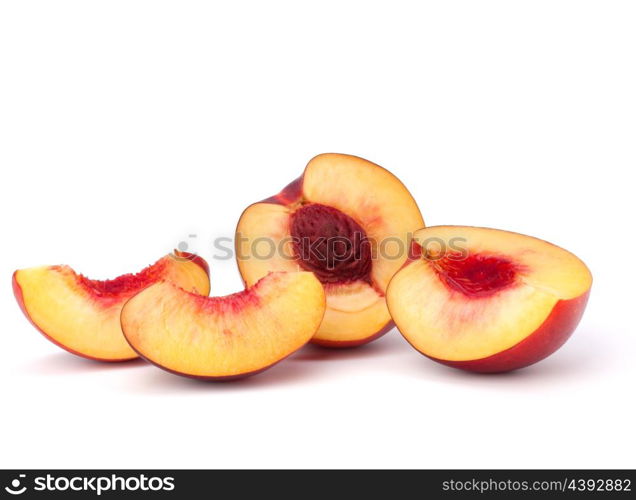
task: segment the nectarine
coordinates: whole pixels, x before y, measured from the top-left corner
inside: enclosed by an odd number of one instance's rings
[[[436,226],[415,232],[410,259],[391,281],[387,291],[387,303],[396,325],[407,341],[423,354],[446,365],[477,372],[503,372],[527,366],[546,357],[562,346],[576,327],[584,311],[592,282],[591,274],[583,262],[570,252],[542,240],[512,232],[483,228],[455,226]]]
[[[319,327],[325,311],[325,297],[322,285],[311,272],[271,273],[243,292],[223,297],[203,297],[186,291],[166,282],[154,284],[132,298],[124,305],[121,316],[121,324],[126,338],[134,350],[150,362],[173,373],[200,379],[229,380],[257,373],[280,361],[307,343]]]
[[[327,298],[327,308],[324,319],[311,342],[332,347],[345,347],[363,344],[380,336],[393,326],[386,304],[385,291],[390,279],[406,260],[410,234],[424,225],[418,206],[405,186],[393,175],[382,167],[358,157],[341,154],[320,154],[308,163],[302,176],[282,190],[279,194],[248,207],[243,213],[237,226],[236,249],[239,270],[246,284],[250,286],[272,270],[291,271],[304,270],[314,272],[323,285]]]
[[[210,286],[208,265],[202,258],[188,253],[176,251],[173,255],[166,256],[137,274],[127,274],[107,281],[93,280],[77,273],[67,266],[44,266],[15,271],[12,279],[14,294],[24,314],[41,333],[54,343],[70,352],[87,358],[104,361],[123,361],[136,358],[137,354],[130,348],[123,335],[120,324],[120,312],[125,302],[142,289],[158,281],[168,280],[187,290],[208,295]]]

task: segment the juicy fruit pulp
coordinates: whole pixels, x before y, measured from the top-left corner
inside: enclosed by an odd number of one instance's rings
[[[290,231],[295,256],[303,268],[314,273],[322,283],[344,283],[358,280],[370,282],[371,260],[371,245],[363,228],[353,219],[337,209],[316,203],[311,203],[302,206],[292,213],[290,220]]]
[[[126,339],[141,356],[160,367],[177,374],[198,378],[226,380],[254,374],[280,361],[307,343],[320,325],[325,309],[325,297],[322,285],[311,272],[279,273],[270,274],[243,292],[223,297],[201,297],[164,282],[150,286],[127,302],[122,311],[121,322]]]
[[[122,295],[131,296],[142,289],[158,280],[162,279],[162,275],[165,270],[166,265],[166,261],[159,261],[156,265],[147,267],[137,274],[126,274],[110,280],[101,280],[91,279],[82,275],[77,275],[77,282],[81,286],[89,293],[94,296],[99,298],[114,297]],[[60,270],[62,266],[53,266],[53,269]]]
[[[429,263],[443,282],[452,289],[460,292],[468,297],[486,297],[515,284],[520,267],[507,258],[498,256],[478,254],[471,254],[464,258],[461,254],[453,253],[436,260],[430,260]]]
[[[188,253],[177,252],[161,259],[137,274],[127,274],[111,280],[93,280],[77,273],[67,266],[45,266],[15,271],[13,278],[14,295],[25,315],[44,336],[59,346],[75,354],[92,359],[107,361],[122,361],[136,358],[137,354],[130,348],[123,335],[120,324],[120,312],[125,302],[142,289],[160,280],[170,281],[188,290],[207,295],[209,291],[209,270],[204,260]]]
[[[552,244],[529,236],[493,229],[456,226],[439,226],[418,230],[414,236],[414,245],[409,262],[393,277],[387,291],[387,303],[398,329],[413,346],[428,357],[449,365],[468,370],[487,372],[505,371],[523,367],[545,358],[565,342],[576,326],[584,310],[592,280],[588,269],[576,256]],[[464,243],[461,254],[448,251],[456,240]],[[437,242],[434,252],[427,248],[429,242]]]

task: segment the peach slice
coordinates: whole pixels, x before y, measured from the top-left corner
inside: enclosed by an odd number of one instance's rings
[[[367,343],[394,327],[386,305],[385,291],[390,279],[406,260],[410,235],[424,224],[418,206],[405,186],[393,175],[382,167],[358,157],[341,154],[322,154],[310,160],[301,177],[290,184],[279,194],[248,207],[243,213],[237,226],[236,247],[239,270],[248,287],[271,271],[313,271],[324,286],[327,298],[327,308],[324,319],[312,342],[331,347],[347,347]]]
[[[13,278],[13,287],[15,296],[24,314],[41,333],[54,343],[72,353],[91,359],[103,361],[124,361],[138,357],[125,340],[120,325],[120,313],[125,302],[142,289],[160,280],[168,280],[188,290],[207,295],[210,289],[208,264],[201,258],[185,252],[175,251],[175,254],[168,255],[136,274],[126,274],[112,280],[102,281],[89,279],[77,273],[67,266],[44,266],[15,271]]]
[[[392,280],[387,290],[387,304],[397,327],[409,343],[424,355],[446,365],[477,372],[503,372],[527,366],[548,356],[564,344],[576,327],[584,311],[592,282],[591,274],[583,262],[570,252],[542,240],[516,233],[493,229],[456,226],[437,226],[415,232],[411,258]]]
[[[325,309],[325,296],[321,284],[313,274],[308,272],[292,273],[277,272],[269,274],[251,287],[241,292],[223,297],[202,297],[165,282],[154,284],[129,300],[122,310],[121,321],[123,331],[132,348],[144,358],[167,371],[189,377],[214,380],[230,380],[257,373],[277,363],[297,350],[309,341],[321,323]]]

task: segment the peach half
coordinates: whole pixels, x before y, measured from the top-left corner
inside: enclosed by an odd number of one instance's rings
[[[124,361],[139,357],[126,341],[120,326],[120,312],[126,301],[146,287],[158,281],[168,280],[187,290],[206,295],[210,288],[208,264],[201,258],[185,252],[176,251],[136,274],[127,274],[107,281],[93,280],[75,272],[70,267],[57,265],[30,268],[16,271],[13,275],[13,288],[15,296],[24,314],[43,335],[57,345],[74,354],[88,358],[103,361]]]
[[[313,271],[325,288],[327,304],[324,320],[311,342],[330,347],[348,347],[367,343],[394,327],[386,305],[385,291],[390,279],[406,260],[411,234],[424,225],[418,206],[405,186],[392,174],[380,166],[358,157],[341,154],[321,154],[310,160],[301,177],[290,184],[277,195],[250,206],[243,212],[236,230],[236,252],[239,270],[248,287],[271,271]]]
[[[231,380],[260,372],[287,357],[309,341],[321,323],[325,309],[325,297],[323,289],[317,278],[310,272],[290,273],[279,272],[269,274],[251,287],[241,292],[223,297],[203,297],[186,291],[166,282],[154,284],[129,300],[122,309],[121,324],[126,338],[134,350],[150,362],[172,373],[196,378],[214,380]]]
[[[570,252],[545,241],[516,233],[493,229],[456,226],[436,226],[415,232],[410,259],[391,281],[387,291],[388,307],[399,330],[409,343],[424,355],[443,364],[474,372],[503,372],[528,366],[548,356],[564,344],[578,324],[586,305],[592,281],[591,274],[583,262]]]

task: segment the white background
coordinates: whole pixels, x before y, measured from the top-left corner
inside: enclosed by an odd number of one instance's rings
[[[634,169],[636,165],[636,5],[632,2],[605,1],[293,2],[5,1],[0,9],[0,202],[2,226],[0,310],[0,467],[635,467],[634,396],[636,341],[634,329]],[[471,376],[431,362],[409,347],[396,330],[365,348],[335,352],[310,347],[264,374],[233,384],[206,384],[177,377],[140,362],[111,366],[79,359],[50,344],[28,324],[13,299],[9,280],[15,268],[64,263],[96,279],[141,269],[184,241],[211,261],[213,294],[227,294],[242,286],[233,260],[212,261],[212,238],[232,235],[239,215],[248,204],[275,193],[300,174],[308,159],[320,152],[345,152],[365,157],[393,171],[413,192],[428,224],[486,225],[536,235],[570,249],[586,261],[596,278],[588,310],[571,341],[548,361],[505,376]]]

